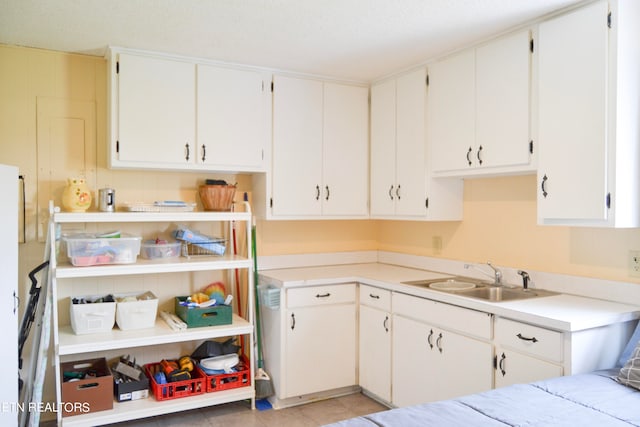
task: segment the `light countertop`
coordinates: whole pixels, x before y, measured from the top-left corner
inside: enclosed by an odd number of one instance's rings
[[[396,292],[412,295],[480,311],[561,331],[573,332],[603,326],[614,323],[630,321],[640,318],[640,306],[631,305],[574,295],[565,294],[511,301],[493,302],[476,299],[405,284],[403,282],[418,280],[446,278],[452,275],[435,272],[380,263],[366,263],[329,266],[268,270],[260,272],[260,283],[285,288],[346,283],[359,283],[384,288]]]

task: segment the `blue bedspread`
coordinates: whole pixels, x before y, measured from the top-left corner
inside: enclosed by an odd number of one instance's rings
[[[592,373],[555,378],[528,384],[519,384],[450,400],[394,409],[347,420],[330,425],[334,427],[393,427],[430,426],[447,427],[492,426],[579,426],[583,427],[592,426],[640,426],[640,391],[620,384],[611,378],[617,371],[600,371]]]

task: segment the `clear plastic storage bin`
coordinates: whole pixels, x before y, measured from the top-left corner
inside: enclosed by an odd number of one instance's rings
[[[140,252],[141,241],[141,237],[127,235],[123,235],[119,237],[95,237],[95,235],[81,234],[64,237],[67,247],[67,252],[70,262],[75,266],[87,266],[109,264],[126,264],[135,263]]]

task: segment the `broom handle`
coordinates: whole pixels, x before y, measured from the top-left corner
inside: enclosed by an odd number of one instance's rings
[[[255,298],[256,332],[257,337],[256,337],[258,357],[258,368],[263,369],[263,362],[261,330],[260,309],[258,290],[258,274],[257,261],[256,238],[256,227],[254,223],[252,226],[252,239],[251,241],[252,247],[254,284],[255,290]]]

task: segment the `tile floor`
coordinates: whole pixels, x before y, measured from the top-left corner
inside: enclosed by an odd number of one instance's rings
[[[176,427],[180,426],[203,427],[223,426],[228,427],[315,427],[342,420],[387,409],[388,408],[362,394],[358,393],[278,410],[251,410],[247,402],[239,402],[206,408],[121,423],[111,425],[115,427]]]

